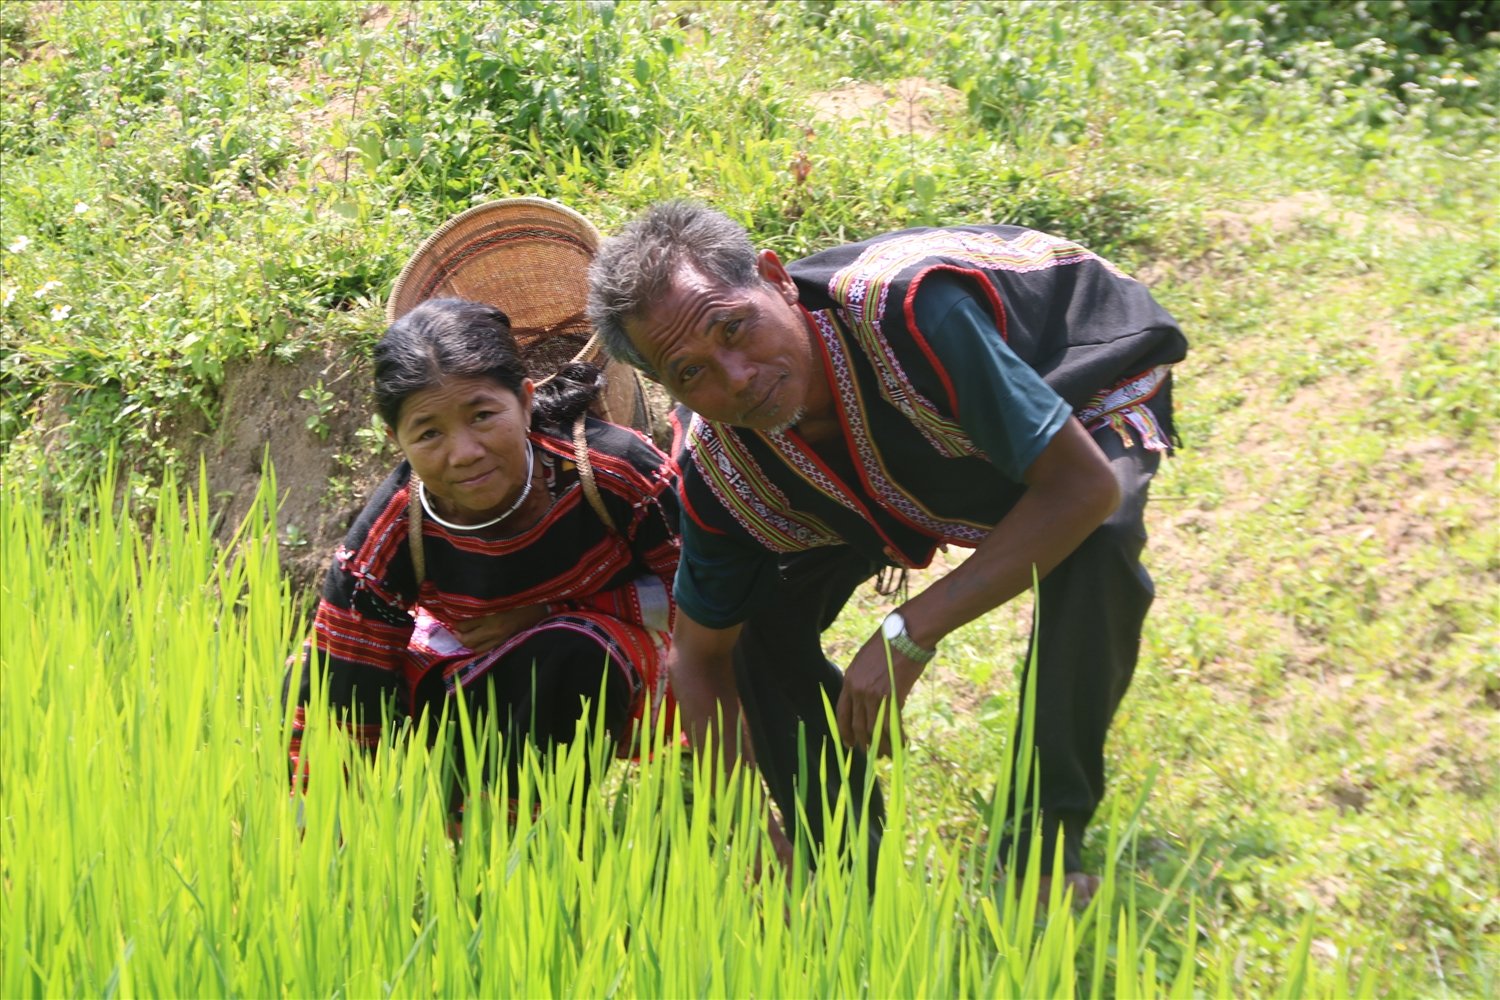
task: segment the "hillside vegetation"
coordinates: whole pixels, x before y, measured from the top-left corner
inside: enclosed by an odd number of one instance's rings
[[[1085,859],[1112,872],[1111,895],[1079,927],[1061,916],[1034,929],[1076,960],[1079,978],[913,977],[909,966],[805,968],[786,956],[844,941],[788,911],[785,937],[728,886],[720,955],[753,938],[770,956],[765,980],[677,979],[598,959],[632,946],[548,908],[544,938],[576,944],[581,964],[550,966],[545,992],[793,992],[1122,991],[1496,996],[1500,991],[1500,249],[1500,3],[1488,0],[1281,4],[1244,0],[1160,3],[363,3],[281,0],[262,3],[7,3],[0,7],[0,465],[5,479],[4,806],[0,824],[0,993],[472,992],[505,980],[445,978],[494,922],[425,884],[374,946],[359,924],[321,931],[326,967],[291,968],[296,943],[253,930],[247,906],[314,920],[312,890],[283,898],[273,873],[343,887],[327,856],[283,854],[230,905],[195,895],[226,871],[250,872],[269,842],[245,817],[272,815],[283,720],[274,695],[309,583],[389,455],[371,424],[363,356],[383,327],[384,299],[408,254],[450,214],[497,196],[540,194],[574,206],[608,233],[654,199],[689,196],[720,206],[785,258],[898,227],[971,221],[1016,222],[1076,238],[1147,281],[1190,336],[1175,395],[1183,447],[1154,484],[1149,561],[1159,591],[1134,687],[1111,736],[1112,795]],[[981,857],[991,836],[1030,610],[1019,606],[991,614],[953,637],[912,700],[907,756],[891,768],[907,814],[904,895],[929,943],[903,946],[921,959],[956,925],[965,961],[1004,967],[1032,925],[1008,910],[986,926],[989,879],[952,859]],[[205,462],[190,538],[157,528],[208,574],[179,593],[224,592],[200,627],[264,614],[223,669],[243,687],[156,715],[162,732],[136,729],[161,685],[144,604],[88,604],[120,580],[93,576],[75,608],[51,590],[38,552],[55,543],[74,566],[170,564],[110,520],[116,501],[171,504]],[[212,775],[132,764],[122,781],[84,756],[58,717],[72,705],[100,728],[99,746],[137,754],[152,738],[213,765]],[[436,810],[388,813],[350,843],[426,851],[412,869],[449,863]],[[236,577],[203,546],[250,515],[292,581]],[[129,836],[140,802],[192,802],[210,850],[159,817]],[[835,626],[835,647],[852,653],[884,606],[869,592]],[[273,466],[282,489],[279,521],[251,501]],[[459,881],[499,878],[466,840]],[[902,925],[887,911],[858,943],[872,952]],[[715,913],[706,895],[688,927],[669,931],[682,949]],[[845,912],[827,878],[807,914]],[[641,793],[622,828],[655,836]],[[246,558],[274,578],[277,559],[252,545]],[[70,841],[46,833],[66,803]]]

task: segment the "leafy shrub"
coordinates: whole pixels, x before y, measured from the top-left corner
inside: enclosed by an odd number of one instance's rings
[[[444,8],[438,16],[419,21],[414,31],[415,60],[404,65],[399,79],[389,86],[375,124],[355,139],[372,167],[389,160],[389,170],[439,200],[466,207],[468,196],[539,169],[538,160],[573,157],[597,181],[667,123],[671,114],[661,95],[681,40],[672,27],[654,25],[650,8],[604,2],[561,4],[522,0],[499,5],[472,2]]]
[[[0,137],[8,151],[23,151],[60,140],[66,131],[55,126],[79,119],[100,118],[99,126],[114,131],[151,118],[157,108],[174,111],[179,127],[192,134],[197,119],[229,120],[242,110],[271,69],[301,60],[309,41],[336,30],[355,15],[359,5],[305,0],[277,4],[191,3],[178,1],[144,4],[86,3],[68,4],[34,31],[33,43],[48,42],[47,50],[7,69],[7,99]],[[6,10],[25,9],[30,5],[8,4]]]
[[[1251,77],[1326,76],[1330,87],[1341,88],[1369,83],[1383,89],[1400,104],[1437,96],[1447,103],[1474,112],[1493,114],[1500,108],[1500,2],[1489,0],[1337,0],[1321,3],[1278,3],[1267,0],[1207,0],[1204,7],[1216,17],[1210,43],[1216,51],[1195,49],[1195,56],[1212,60],[1226,83]]]
[[[20,54],[25,50],[30,31],[30,11],[26,5],[17,3],[13,4],[0,5],[0,57],[8,58]]]

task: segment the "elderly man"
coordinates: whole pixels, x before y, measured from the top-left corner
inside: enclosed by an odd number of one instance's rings
[[[1022,856],[1039,845],[1048,871],[1059,839],[1075,903],[1093,893],[1080,856],[1084,830],[1103,794],[1105,733],[1132,676],[1153,584],[1139,561],[1148,484],[1170,439],[1169,366],[1185,356],[1184,336],[1144,287],[1074,242],[1009,225],[901,231],[783,265],[771,251],[756,253],[744,229],[710,208],[679,202],[658,205],[604,244],[591,270],[590,316],[612,354],[644,371],[695,414],[681,433],[682,549],[675,587],[679,610],[669,668],[686,728],[699,748],[746,722],[752,756],[795,837],[822,838],[822,800],[838,792],[823,698],[834,704],[838,735],[853,752],[850,784],[864,784],[865,750],[881,747],[880,712],[897,711],[950,632],[1041,582],[1034,635],[1040,815],[1024,814],[1016,836]],[[820,638],[856,587],[885,567],[921,568],[948,543],[973,548],[972,556],[879,620],[843,674],[823,656]],[[876,845],[884,814],[877,789],[868,808]],[[732,757],[734,739],[717,742]]]

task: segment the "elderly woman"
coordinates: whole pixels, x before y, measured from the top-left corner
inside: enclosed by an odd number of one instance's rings
[[[406,458],[370,497],[329,569],[304,659],[325,664],[329,704],[360,746],[379,744],[384,703],[393,701],[398,715],[436,714],[460,685],[474,722],[500,730],[514,776],[521,740],[544,748],[568,741],[603,692],[603,718],[622,749],[629,746],[634,721],[664,705],[666,677],[661,665],[672,612],[670,593],[678,549],[674,467],[645,437],[589,416],[576,437],[574,423],[600,389],[602,374],[591,365],[571,364],[541,388],[528,378],[504,313],[483,304],[438,298],[421,304],[391,326],[374,351],[376,405],[391,438]],[[297,767],[312,670],[302,669],[291,751]]]

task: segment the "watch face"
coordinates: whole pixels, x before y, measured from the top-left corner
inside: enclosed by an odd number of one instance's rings
[[[904,620],[900,613],[892,611],[884,620],[882,630],[884,637],[889,640],[901,634],[906,630]]]

